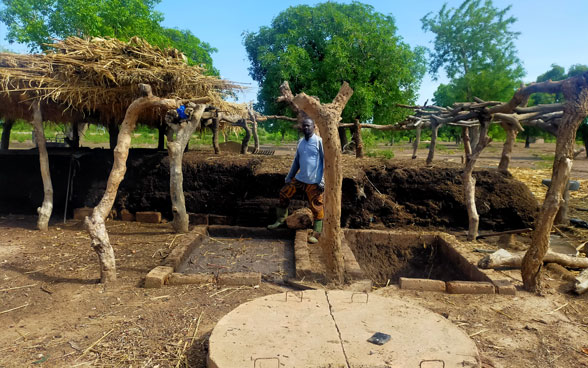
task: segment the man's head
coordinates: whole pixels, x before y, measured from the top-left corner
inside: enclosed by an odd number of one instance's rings
[[[315,125],[314,126],[314,121],[310,118],[305,118],[302,122],[302,130],[306,139],[308,140],[314,133]]]

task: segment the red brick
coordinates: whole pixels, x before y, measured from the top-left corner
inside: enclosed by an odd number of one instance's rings
[[[173,267],[162,266],[158,266],[151,270],[147,275],[145,279],[145,283],[144,288],[159,288],[163,286],[169,277],[174,271]]]
[[[189,216],[189,223],[193,225],[208,225],[208,215],[204,214],[190,213]]]
[[[493,283],[495,287],[498,294],[505,295],[516,295],[516,288],[511,283],[509,280],[493,280]]]
[[[215,215],[211,214],[209,215],[208,216],[208,224],[211,225],[230,225],[230,222],[228,217],[227,216]]]
[[[493,284],[489,282],[463,281],[447,281],[446,286],[447,292],[453,294],[495,294],[495,288]]]
[[[123,209],[120,214],[121,216],[121,220],[124,221],[133,221],[135,220],[135,216],[129,210],[125,209]]]
[[[150,211],[144,211],[142,212],[136,212],[136,220],[137,222],[150,223],[160,223],[161,221],[161,217],[162,217],[160,212]]]
[[[91,216],[93,211],[93,208],[85,207],[81,207],[83,208],[78,208],[74,209],[74,213],[73,218],[77,220],[84,220],[86,216]]]
[[[201,273],[195,274],[190,274],[172,273],[168,280],[168,285],[174,285],[197,284],[206,284],[214,282],[214,275],[212,274]]]
[[[220,273],[218,276],[218,284],[228,286],[253,286],[261,284],[261,273],[251,272],[235,272],[233,273]]]
[[[407,278],[401,277],[399,280],[399,284],[401,289],[411,290],[426,291],[430,291],[445,292],[446,288],[445,282],[440,280],[423,279],[413,278]]]

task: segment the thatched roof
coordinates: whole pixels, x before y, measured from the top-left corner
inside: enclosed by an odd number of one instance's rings
[[[143,83],[151,85],[154,94],[158,97],[188,99],[208,96],[211,100],[210,104],[221,110],[242,115],[246,114],[242,105],[225,102],[222,98],[242,87],[214,76],[206,76],[204,68],[187,65],[184,55],[175,49],[161,50],[138,38],[133,38],[128,42],[111,39],[95,38],[88,40],[72,37],[51,45],[51,50],[44,54],[26,55],[7,53],[0,53],[0,117],[16,113],[14,104],[17,100],[24,105],[36,98],[40,98],[44,105],[58,105],[60,110],[69,111],[68,116],[75,116],[79,112],[87,116],[96,116],[104,123],[108,121],[121,122],[130,103],[139,96],[139,84]],[[141,119],[143,123],[149,123],[149,114]],[[151,112],[151,120],[160,120],[155,115]],[[64,115],[64,121],[70,120]]]

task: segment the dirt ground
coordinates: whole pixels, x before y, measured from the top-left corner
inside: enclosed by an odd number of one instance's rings
[[[156,225],[108,220],[107,226],[117,259],[118,282],[107,286],[98,284],[99,270],[96,256],[89,246],[89,237],[77,221],[51,222],[48,232],[35,231],[36,217],[20,215],[0,215],[0,327],[0,367],[205,367],[208,338],[217,321],[240,304],[258,297],[287,290],[281,285],[265,282],[257,287],[216,287],[212,284],[204,285],[169,286],[159,289],[142,289],[142,280],[148,271],[159,264],[182,235],[176,235],[168,222]],[[396,285],[375,288],[373,292],[383,295],[395,295],[440,313],[465,331],[477,344],[485,367],[588,367],[588,294],[576,296],[569,292],[570,284],[558,274],[548,270],[542,271],[545,289],[541,297],[521,290],[521,278],[518,270],[503,270],[504,275],[518,287],[517,296],[485,295],[455,295],[398,290]],[[511,167],[514,176],[527,184],[538,199],[546,192],[539,179],[549,177],[550,170],[542,157],[553,153],[554,144],[541,144],[526,150],[521,145],[516,147]],[[588,220],[588,194],[588,159],[582,154],[574,163],[572,178],[582,181],[580,191],[572,193],[570,216]],[[559,227],[574,247],[588,240],[588,231],[567,227]],[[496,167],[501,146],[493,143],[481,160],[479,167]],[[461,152],[449,146],[438,153],[436,165],[443,165],[442,161],[460,163]],[[470,244],[472,248],[496,249],[495,238]],[[410,146],[392,146],[396,159],[411,155]],[[464,231],[453,232],[460,240],[465,242]],[[529,243],[528,237],[518,236],[518,244]],[[420,150],[419,159],[424,160],[427,152]]]

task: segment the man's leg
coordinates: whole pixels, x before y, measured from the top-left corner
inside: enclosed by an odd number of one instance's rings
[[[318,243],[318,238],[322,232],[323,224],[324,213],[323,192],[317,184],[308,184],[305,189],[310,205],[311,210],[313,214],[314,220],[314,228],[313,226],[314,233],[308,238],[308,242],[312,244]]]
[[[276,222],[272,224],[267,226],[268,229],[272,230],[277,228],[281,226],[284,222],[288,215],[288,207],[290,203],[290,199],[295,195],[297,188],[295,178],[289,183],[285,184],[281,189],[279,193],[279,205],[276,209]]]

